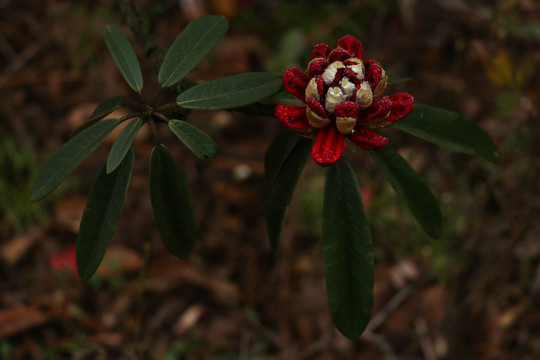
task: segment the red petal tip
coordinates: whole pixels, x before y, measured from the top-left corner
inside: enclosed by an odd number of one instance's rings
[[[362,59],[362,55],[363,49],[361,42],[353,36],[349,35],[342,37],[338,42],[338,47],[342,48],[348,51],[352,56],[352,57],[356,57],[360,59],[361,60]]]
[[[338,132],[337,127],[330,125],[320,129],[316,141],[312,150],[312,156],[316,163],[325,167],[333,164],[340,158],[343,150],[344,142],[344,135]]]
[[[283,82],[285,87],[292,95],[296,96],[299,100],[305,101],[305,90],[307,86],[309,81],[309,77],[304,72],[297,68],[292,67],[288,69],[285,73],[283,77]]]
[[[293,105],[278,105],[276,108],[275,115],[280,121],[284,126],[292,129],[299,130],[311,129],[312,127],[308,122],[306,116],[306,107],[301,107]]]

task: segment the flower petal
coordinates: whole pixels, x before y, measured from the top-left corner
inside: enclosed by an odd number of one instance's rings
[[[312,98],[308,98],[310,99],[307,99],[307,104],[308,106],[314,113],[323,118],[328,118],[328,116],[325,109],[321,103]]]
[[[284,85],[287,90],[288,91],[299,99],[305,102],[305,91],[309,81],[309,77],[304,72],[297,68],[292,67],[287,70],[284,75],[283,80]]]
[[[362,59],[362,55],[363,49],[361,42],[353,36],[349,35],[343,37],[338,41],[337,46],[346,50],[354,57],[356,57],[360,59]]]
[[[387,81],[387,77],[384,70],[381,65],[377,61],[373,60],[368,60],[364,63],[365,67],[365,79],[371,83],[374,99],[377,99],[381,96],[385,89]]]
[[[332,49],[329,45],[322,43],[320,43],[315,46],[311,56],[311,59],[320,58],[318,57],[326,58],[328,55],[332,50]]]
[[[287,127],[292,129],[299,130],[311,129],[312,127],[308,122],[306,115],[306,107],[302,107],[293,105],[278,105],[276,108],[275,115],[280,121],[283,125]]]
[[[348,138],[357,146],[363,149],[370,150],[379,150],[384,147],[388,143],[388,139],[376,133],[375,131],[357,126],[356,131],[353,133],[348,135]]]
[[[312,151],[312,157],[320,166],[329,166],[336,162],[341,156],[344,144],[344,135],[339,132],[335,126],[330,125],[320,129]]]
[[[358,118],[360,123],[364,126],[374,121],[376,122],[380,120],[384,120],[389,114],[391,110],[392,102],[388,96],[385,96],[378,101],[374,101],[371,106],[364,110],[360,111]]]
[[[413,111],[414,107],[414,98],[410,94],[406,93],[399,93],[388,96],[392,102],[391,107],[391,111],[389,117],[384,121],[390,122],[394,122],[399,120],[408,115]]]
[[[337,48],[332,51],[328,56],[328,63],[332,63],[336,61],[343,61],[347,59],[351,58],[351,54],[347,50],[339,48]]]
[[[343,134],[349,134],[353,132],[356,124],[358,114],[360,110],[360,105],[354,102],[347,101],[342,103],[337,106],[334,113],[336,118],[336,124],[339,132]]]
[[[335,109],[334,113],[336,117],[350,117],[355,118],[357,117],[360,110],[360,105],[357,103],[349,101],[347,101],[338,105]]]
[[[322,76],[317,76],[313,78],[312,78],[308,84],[305,95],[306,100],[306,104],[309,100],[309,98],[313,98],[318,101],[320,101],[323,99],[325,90],[324,83]]]
[[[328,61],[324,58],[316,58],[312,60],[311,60],[308,66],[308,73],[309,77],[313,77],[318,75],[322,75],[328,66]]]

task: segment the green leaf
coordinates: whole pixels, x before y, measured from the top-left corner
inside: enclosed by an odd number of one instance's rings
[[[413,135],[434,143],[443,148],[454,151],[480,156],[493,163],[498,163],[500,159],[500,154],[491,137],[474,122],[456,113],[422,104],[415,104],[415,109],[410,115],[396,122],[394,126]]]
[[[213,139],[204,132],[196,127],[184,121],[174,119],[169,122],[169,127],[173,132],[195,155],[201,159],[213,159],[217,153],[217,145]]]
[[[325,274],[329,307],[331,315],[336,326],[343,335],[352,340],[357,340],[366,327],[370,319],[373,305],[374,265],[372,245],[370,230],[357,181],[350,165],[343,157],[327,169],[324,189],[323,212],[323,250]]]
[[[143,79],[139,63],[134,50],[126,36],[119,30],[111,26],[106,26],[104,32],[104,38],[108,48],[123,76],[131,88],[138,93],[141,93],[143,86]]]
[[[106,164],[107,173],[111,173],[120,165],[131,146],[138,132],[142,125],[142,119],[136,119],[128,124],[122,131],[114,143],[110,151]]]
[[[78,134],[61,147],[55,151],[45,163],[38,174],[32,188],[31,201],[36,201],[43,198],[54,190],[76,166],[78,166],[114,129],[118,124],[117,119],[107,119],[92,126]]]
[[[284,163],[295,146],[300,142],[301,138],[296,132],[287,129],[282,131],[277,135],[269,146],[266,152],[264,161],[265,167],[265,179],[268,186],[272,184],[280,172]]]
[[[183,174],[172,154],[162,143],[153,148],[150,163],[150,190],[151,200],[155,221],[162,240],[167,250],[174,255],[184,259],[188,258],[193,249],[196,239],[196,226],[188,191]]]
[[[113,173],[107,173],[105,165],[102,167],[91,189],[86,207],[81,220],[76,248],[76,258],[79,275],[82,281],[87,281],[93,275],[99,266],[117,226],[122,210],[125,197],[129,184],[134,164],[134,151],[132,147],[120,166]]]
[[[281,233],[286,213],[300,176],[311,151],[312,145],[312,141],[305,139],[301,139],[289,153],[282,165],[276,178],[268,200],[266,212],[267,229],[272,250],[275,256],[277,253]]]
[[[126,104],[126,99],[122,96],[118,96],[106,100],[99,104],[93,112],[88,120],[76,128],[70,135],[71,138],[76,135],[85,129],[89,127],[103,119],[103,118],[122,106]]]
[[[415,172],[404,158],[389,145],[387,145],[378,152],[370,151],[370,153],[396,192],[404,201],[424,230],[431,238],[439,238],[441,235],[441,225],[442,219],[440,209],[436,199],[430,190],[419,175]]]
[[[249,104],[271,96],[281,89],[282,85],[282,81],[280,77],[269,73],[257,72],[252,73],[246,73],[222,78],[202,83],[191,88],[180,94],[177,99],[178,105],[185,108],[196,109],[224,109],[237,107]]]
[[[159,71],[158,78],[159,83],[164,87],[172,86],[176,84],[204,58],[215,45],[225,34],[228,28],[228,23],[225,17],[216,15],[204,15],[188,24],[184,30],[179,34],[167,52]]]

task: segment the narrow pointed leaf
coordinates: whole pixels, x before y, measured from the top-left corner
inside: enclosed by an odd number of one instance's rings
[[[420,104],[415,104],[415,109],[411,114],[395,123],[394,126],[413,135],[434,143],[443,148],[450,150],[479,156],[493,163],[498,163],[500,160],[500,154],[491,137],[474,122],[456,113],[442,109]]]
[[[177,37],[167,52],[159,71],[158,78],[159,83],[164,87],[172,86],[176,84],[204,58],[215,45],[225,34],[228,28],[228,23],[225,17],[216,15],[205,15],[191,22]]]
[[[306,162],[311,152],[312,142],[306,139],[302,139],[297,144],[289,153],[280,169],[277,175],[269,197],[266,213],[267,229],[272,250],[275,256],[277,252],[286,212],[293,196],[294,191]]]
[[[396,192],[404,201],[412,213],[428,235],[433,238],[439,238],[441,235],[441,226],[442,218],[438,202],[428,187],[419,175],[415,172],[404,158],[389,145],[386,145],[383,149],[378,152],[370,151],[370,153]]]
[[[184,121],[174,119],[169,122],[169,127],[173,132],[195,155],[201,159],[213,159],[217,153],[217,145],[213,139],[204,132],[196,127]]]
[[[337,328],[345,336],[353,341],[357,340],[366,327],[370,319],[373,305],[374,265],[371,236],[360,192],[354,172],[349,163],[343,157],[327,169],[324,189],[323,212],[323,248],[325,275],[330,313]]]
[[[36,201],[43,198],[54,190],[76,166],[77,166],[111,133],[118,124],[117,119],[107,119],[92,126],[78,134],[54,152],[51,156],[45,163],[38,174],[32,188],[31,201]]]
[[[136,136],[142,125],[142,119],[137,119],[130,122],[122,131],[118,137],[115,141],[110,151],[107,161],[106,165],[107,173],[113,172],[122,162],[127,153],[131,146]]]
[[[269,73],[257,72],[252,73],[247,73],[226,77],[202,83],[191,88],[180,94],[177,99],[178,105],[185,108],[196,109],[224,109],[237,107],[249,104],[271,96],[281,89],[282,85],[282,79],[275,75]]]
[[[85,122],[76,128],[70,135],[70,137],[73,137],[82,131],[94,124],[98,122],[111,113],[126,103],[126,98],[122,96],[118,96],[106,100],[98,105],[91,115],[89,119]]]
[[[295,146],[300,142],[301,138],[296,132],[288,130],[283,130],[277,135],[269,146],[266,152],[264,161],[265,165],[265,179],[268,186],[272,184],[280,172],[284,163]]]
[[[138,93],[141,93],[143,86],[143,79],[139,63],[134,50],[131,44],[125,35],[119,30],[111,26],[106,26],[104,32],[104,38],[108,48],[123,76],[131,88]]]
[[[188,258],[193,249],[196,239],[196,226],[188,191],[183,174],[172,154],[162,143],[153,148],[150,163],[150,190],[151,200],[155,221],[162,240],[166,248],[171,254],[184,259]]]
[[[122,210],[126,193],[129,185],[134,164],[134,152],[132,147],[121,165],[113,173],[107,173],[105,165],[102,167],[91,189],[86,207],[81,220],[76,248],[76,258],[78,271],[81,280],[86,281],[93,275],[99,266],[117,226]]]

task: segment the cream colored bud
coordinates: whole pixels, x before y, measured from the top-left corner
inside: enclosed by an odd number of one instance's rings
[[[318,101],[320,101],[320,98],[318,90],[317,85],[315,78],[312,78],[308,84],[306,88],[305,94],[306,100],[306,102],[308,98],[312,98]]]
[[[382,95],[386,87],[388,78],[384,70],[382,70],[382,77],[374,91],[374,93],[373,95],[375,100],[378,100]]]
[[[351,98],[354,92],[356,85],[348,79],[345,77],[340,80],[339,84],[345,96],[345,99],[348,100]]]
[[[329,124],[330,120],[331,119],[325,118],[323,118],[314,112],[308,107],[306,109],[306,116],[310,125],[314,127],[315,128],[321,128]]]
[[[357,64],[362,64],[362,62],[359,58],[353,57],[354,58],[350,58],[345,61],[353,62]]]
[[[345,96],[341,88],[337,87],[332,87],[327,91],[325,104],[325,108],[328,113],[333,113],[336,107],[340,104],[345,101]]]
[[[336,124],[339,132],[343,134],[349,134],[353,133],[354,128],[356,124],[356,119],[351,117],[337,117],[336,120]]]
[[[336,77],[337,71],[339,68],[343,68],[346,66],[340,61],[335,61],[328,66],[324,72],[322,76],[325,84],[328,85],[332,83]]]
[[[356,74],[356,76],[359,80],[363,80],[365,76],[365,68],[363,62],[360,60],[356,58],[352,58],[348,60],[351,61],[357,62],[357,65],[351,65],[347,66]]]
[[[358,103],[359,104],[361,109],[365,109],[367,108],[372,104],[373,100],[373,94],[369,83],[367,82],[363,82],[360,87],[356,93],[356,103]]]

